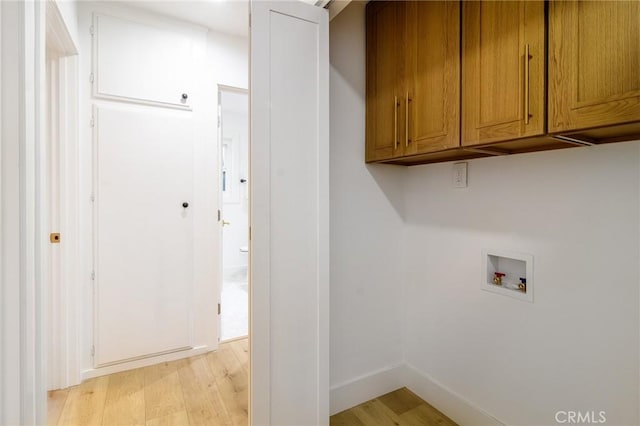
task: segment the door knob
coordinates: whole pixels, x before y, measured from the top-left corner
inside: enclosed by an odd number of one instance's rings
[[[185,100],[189,99],[188,98],[188,94],[187,93],[183,93],[182,95],[182,99]]]
[[[186,209],[187,208],[189,207],[189,203],[185,202],[183,202],[182,205],[182,207]]]

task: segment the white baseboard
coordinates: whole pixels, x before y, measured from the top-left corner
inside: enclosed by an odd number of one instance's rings
[[[402,378],[402,383],[414,393],[446,415],[461,426],[504,426],[504,424],[455,392],[447,388],[432,378],[422,373],[412,366],[408,364],[404,364],[401,372]]]
[[[430,377],[422,373],[412,366],[404,363],[398,365],[390,366],[386,368],[331,387],[330,394],[330,415],[335,414],[400,388],[406,387],[450,418],[461,426],[504,426],[504,424],[455,392],[447,388]]]
[[[387,393],[403,387],[402,378],[403,365],[394,365],[372,373],[331,387],[330,392],[330,414],[332,415]]]
[[[204,345],[202,346],[198,346],[187,350],[169,353],[142,359],[96,368],[84,370],[81,374],[81,380],[85,380],[101,376],[120,372],[152,365],[164,362],[174,361],[180,359],[196,356],[214,350],[208,346]]]

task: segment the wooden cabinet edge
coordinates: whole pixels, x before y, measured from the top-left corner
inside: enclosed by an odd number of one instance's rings
[[[550,137],[566,137],[573,138],[597,145],[611,143],[623,142],[640,140],[640,120],[630,121],[607,126],[596,126],[587,128],[567,130],[553,131],[548,132]]]
[[[623,142],[640,141],[640,121],[617,125],[591,128],[585,131],[559,132],[545,134],[540,136],[466,146],[462,146],[455,148],[427,153],[381,160],[367,160],[366,164],[387,164],[409,166],[444,162],[468,160],[479,158],[508,155],[514,155],[577,147],[588,145],[599,145]]]
[[[543,135],[543,136],[490,143],[479,144],[472,146],[462,146],[445,150],[390,159],[373,161],[367,161],[367,164],[387,164],[408,166],[455,161],[464,161],[479,158],[522,154],[526,153],[559,149],[575,147],[579,145],[568,142],[555,139],[549,135]]]

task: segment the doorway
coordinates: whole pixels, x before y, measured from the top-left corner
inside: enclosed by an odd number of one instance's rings
[[[251,399],[250,413],[254,419],[271,419],[274,424],[324,423],[328,409],[328,157],[328,19],[325,11],[299,2],[254,2],[252,12],[252,135],[252,175],[260,186],[252,188],[252,275],[260,285],[251,286]],[[45,409],[43,360],[49,356],[43,348],[47,325],[40,308],[47,295],[42,231],[46,229],[41,219],[47,214],[41,192],[47,163],[33,153],[42,153],[42,82],[35,81],[45,76],[43,2],[7,2],[2,4],[2,75],[2,140],[3,162],[13,167],[2,167],[3,186],[1,195],[3,207],[2,229],[11,231],[8,237],[3,233],[2,309],[7,319],[0,343],[4,362],[1,388],[15,390],[5,393],[0,410],[3,424],[40,424]],[[97,27],[89,25],[85,8],[105,4],[79,2],[79,31],[78,102],[76,127],[79,152],[74,161],[84,165],[92,164],[91,137],[95,122],[88,115],[90,102],[99,89],[90,85],[89,80],[100,83],[100,75],[90,73],[92,40]],[[73,305],[74,323],[79,338],[75,353],[84,384],[103,384],[107,376],[92,378],[92,294],[96,288],[88,261],[93,253],[85,238],[76,252],[78,299]],[[89,235],[87,213],[94,200],[90,190],[93,181],[80,171],[77,181],[81,235]],[[150,375],[154,396],[184,395],[165,391],[176,381],[176,373]],[[128,395],[99,388],[79,393],[86,400],[129,400]],[[313,234],[305,241],[317,247],[318,256],[313,259],[296,244],[285,244],[296,236]],[[291,160],[290,153],[300,146],[307,150],[306,163]],[[308,163],[311,177],[299,183],[297,179],[286,179],[286,175],[297,175]],[[302,216],[297,206],[311,204],[321,207],[317,214]],[[305,404],[285,404],[293,387]],[[217,192],[218,172],[213,179],[200,181]],[[286,289],[302,287],[308,292],[301,298]],[[211,308],[215,295],[197,300]],[[307,201],[288,208],[284,200]],[[233,372],[223,369],[225,379],[237,377]],[[111,100],[104,94],[96,103],[105,104]],[[205,216],[210,225],[217,208]],[[214,335],[212,321],[202,324]],[[269,113],[272,105],[279,105],[276,115]],[[223,77],[231,79],[240,74],[227,72]],[[320,273],[304,276],[304,268]],[[91,407],[86,412],[99,416],[99,411]],[[142,14],[138,7],[126,15]],[[214,55],[228,50],[208,49]],[[199,99],[214,99],[213,92]],[[195,397],[203,393],[189,387]],[[202,37],[221,38],[209,32]],[[219,258],[207,255],[208,263]],[[291,269],[287,257],[296,261]],[[73,7],[69,16],[76,21]],[[163,418],[154,423],[169,423]],[[313,230],[302,234],[301,228]],[[304,221],[286,219],[302,217]],[[122,10],[128,5],[116,4]],[[205,62],[219,65],[215,60]],[[166,366],[166,361],[155,365]]]
[[[79,34],[81,48],[78,63],[80,87],[78,111],[90,119],[79,127],[80,150],[77,161],[82,166],[77,179],[79,187],[82,248],[79,252],[82,288],[78,290],[77,319],[80,330],[76,380],[52,384],[48,402],[50,424],[139,424],[145,422],[176,424],[246,424],[248,413],[249,354],[247,338],[219,345],[219,319],[215,308],[221,294],[222,224],[216,222],[218,209],[222,212],[218,165],[222,142],[217,139],[218,83],[234,87],[248,87],[248,39],[246,34],[221,34],[184,15],[185,3],[146,2],[138,7],[116,2],[78,3],[78,27],[91,29]],[[240,27],[248,17],[248,5],[225,4],[226,14],[218,8],[216,14],[230,16],[238,9]],[[190,2],[194,15],[210,16],[213,4]],[[230,138],[244,144],[246,159],[247,130]],[[245,207],[249,208],[246,189],[241,195]],[[240,188],[236,188],[234,199],[240,200]]]
[[[220,340],[225,341],[244,337],[248,335],[248,308],[249,304],[248,275],[249,243],[248,239],[249,217],[248,149],[249,107],[247,90],[238,88],[221,86],[218,93],[219,113],[220,166],[222,234],[222,282],[220,298],[221,303],[220,322]]]
[[[53,250],[62,251],[74,239],[74,255],[51,263],[63,265],[62,274],[73,259],[73,277],[68,279],[53,271],[54,291],[60,287],[61,297],[54,292],[50,301],[55,331],[47,335],[68,337],[63,341],[51,338],[51,358],[50,374],[65,374],[62,380],[51,380],[50,389],[66,388],[91,378],[195,356],[218,350],[220,320],[217,310],[222,284],[222,224],[215,220],[221,210],[218,127],[218,85],[248,88],[248,2],[238,2],[215,6],[205,2],[181,3],[147,2],[139,7],[113,2],[87,3],[77,3],[77,27],[90,29],[78,33],[79,54],[74,62],[79,88],[75,95],[77,115],[88,120],[73,120],[79,142],[73,155],[74,173],[63,189],[72,184],[77,206],[60,213],[60,228],[55,221],[42,228],[61,232],[61,244]],[[223,15],[236,23],[237,33],[223,33],[207,27],[211,16]],[[67,217],[73,220],[74,229],[63,229]],[[246,210],[248,202],[245,190],[242,201]],[[69,320],[57,326],[58,317]],[[185,17],[187,8],[194,13]]]

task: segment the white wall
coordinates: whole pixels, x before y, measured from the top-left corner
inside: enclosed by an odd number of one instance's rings
[[[331,360],[332,413],[339,407],[346,408],[343,390],[348,389],[351,382],[377,371],[391,368],[402,362],[402,315],[401,311],[402,285],[402,195],[401,184],[406,168],[375,165],[367,166],[364,162],[365,42],[364,25],[364,3],[354,2],[330,22],[330,68],[331,218]]]
[[[21,212],[18,207],[21,203],[21,193],[20,148],[24,143],[19,136],[23,126],[20,121],[20,110],[16,106],[16,101],[19,97],[26,98],[19,90],[20,79],[25,67],[20,59],[20,40],[25,31],[20,24],[20,17],[25,14],[22,4],[15,2],[1,2],[0,7],[0,119],[0,284],[0,301],[1,305],[0,320],[0,424],[20,424],[22,416],[20,407],[22,394],[20,373],[21,361],[21,297],[22,283],[20,278],[21,272],[21,241],[20,232]]]
[[[244,89],[248,89],[249,75],[249,40],[247,38],[209,31],[207,36],[208,62],[209,75],[216,84],[229,86]],[[217,101],[217,90],[216,92],[216,103]]]
[[[492,423],[482,410],[505,424],[554,424],[557,410],[606,411],[607,424],[624,425],[639,424],[639,376],[640,142],[475,160],[469,162],[469,188],[452,189],[452,163],[409,167],[364,166],[364,4],[353,2],[331,22],[331,175],[332,219],[331,350],[332,412],[340,405],[337,396],[354,401],[366,397],[364,389],[382,390],[386,384],[409,385],[461,424]],[[482,248],[507,249],[534,255],[534,304],[480,290]],[[379,373],[386,366],[397,362],[409,364],[397,374]],[[360,376],[364,378],[346,386],[335,386]]]
[[[78,16],[77,11],[77,7],[78,3],[74,0],[56,0],[55,2],[61,15],[73,42],[76,47],[79,46]]]
[[[406,362],[507,424],[532,425],[553,423],[556,410],[606,411],[608,424],[638,424],[639,360],[639,202],[640,142],[469,161],[469,188],[451,188],[452,163],[411,167],[406,182],[405,264],[407,285],[405,339]],[[534,255],[534,304],[528,303],[480,290],[482,248],[506,249]]]

